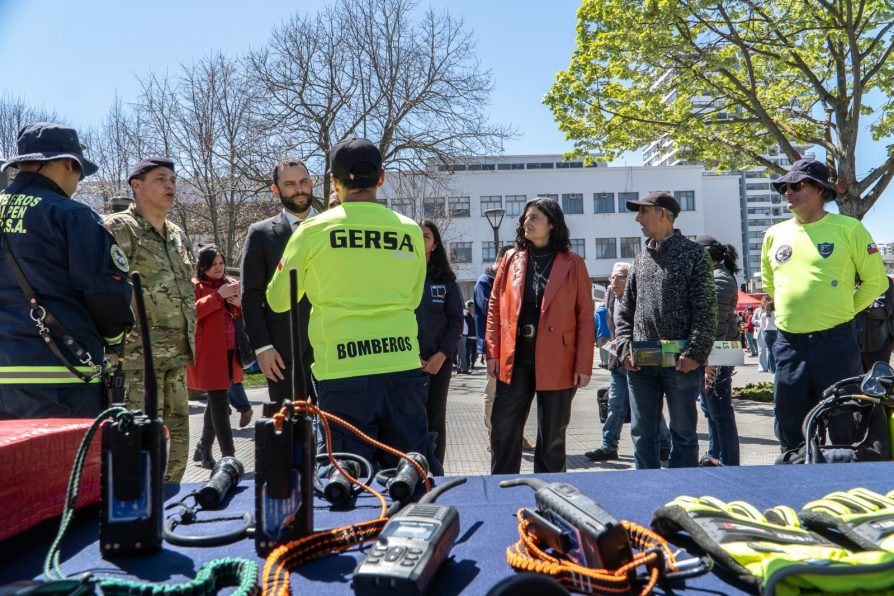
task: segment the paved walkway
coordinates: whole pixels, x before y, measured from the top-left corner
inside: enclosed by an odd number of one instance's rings
[[[448,439],[445,472],[449,475],[476,475],[490,473],[490,455],[486,448],[487,435],[483,420],[483,393],[485,378],[483,367],[479,367],[470,375],[453,375],[448,400]],[[609,373],[596,367],[590,386],[578,392],[573,403],[571,423],[567,432],[567,466],[569,472],[592,471],[605,471],[634,468],[629,426],[625,424],[619,447],[620,460],[596,463],[587,460],[582,453],[600,446],[602,425],[599,421],[596,403],[596,389],[609,384]],[[779,453],[778,442],[773,433],[773,404],[734,400],[740,437],[741,461],[743,465],[772,464]],[[238,412],[231,417],[237,457],[245,464],[247,476],[252,474],[254,462],[253,423],[245,429],[238,429]],[[773,380],[770,374],[758,372],[755,358],[746,357],[746,365],[738,367],[732,383],[739,388],[749,383]],[[190,457],[201,433],[205,402],[190,401]],[[208,472],[191,461],[183,482],[202,482],[208,478]],[[266,389],[249,389],[248,396],[254,408],[256,417],[260,415],[260,404],[266,400]],[[707,424],[699,409],[698,429],[701,454],[707,449]],[[533,408],[524,434],[533,440],[536,436],[536,414]],[[523,453],[522,473],[533,473],[533,453]],[[215,457],[220,456],[215,446]]]

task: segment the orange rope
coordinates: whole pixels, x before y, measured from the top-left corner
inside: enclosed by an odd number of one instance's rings
[[[289,570],[312,559],[336,552],[342,552],[353,546],[376,538],[387,520],[387,504],[384,495],[355,478],[342,467],[332,454],[330,421],[342,426],[370,444],[399,458],[405,459],[415,468],[423,480],[426,492],[431,491],[431,484],[427,474],[420,464],[406,454],[370,437],[348,422],[324,411],[306,401],[292,402],[293,411],[297,413],[317,415],[322,423],[329,462],[347,479],[373,495],[379,500],[381,509],[378,517],[358,524],[318,532],[279,546],[268,555],[264,565],[262,585],[263,594],[288,595],[290,578]],[[291,414],[286,406],[273,415],[274,428],[280,431],[285,420]]]
[[[639,552],[634,554],[632,561],[614,570],[588,568],[550,554],[541,549],[537,537],[528,530],[529,523],[522,515],[522,509],[517,514],[520,540],[506,549],[507,562],[517,571],[526,571],[550,575],[567,587],[579,592],[589,594],[617,593],[622,594],[630,593],[633,589],[631,579],[637,567],[646,566],[650,568],[648,581],[639,594],[646,595],[651,593],[660,578],[661,572],[655,565],[660,559],[655,552],[644,552],[657,547],[661,549],[670,570],[675,570],[673,553],[665,540],[650,530],[635,523],[624,520],[620,522],[627,532],[632,544]]]

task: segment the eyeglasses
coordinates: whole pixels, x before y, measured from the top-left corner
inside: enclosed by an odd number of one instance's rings
[[[625,279],[629,276],[625,275],[619,275],[615,274],[617,275],[612,275],[610,279]]]
[[[779,192],[782,196],[789,190],[796,192],[800,191],[805,185],[809,186],[808,180],[801,180],[801,181],[790,183],[784,183],[779,186]]]

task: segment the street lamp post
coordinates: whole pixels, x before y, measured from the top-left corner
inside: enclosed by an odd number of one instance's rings
[[[499,235],[499,228],[505,215],[505,209],[499,208],[492,209],[489,209],[484,212],[485,217],[492,228],[494,236],[494,240],[495,256],[499,251],[499,244],[500,240]]]

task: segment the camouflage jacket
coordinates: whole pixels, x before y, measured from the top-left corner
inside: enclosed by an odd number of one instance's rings
[[[128,210],[106,216],[105,221],[128,259],[131,271],[140,271],[151,336],[153,359],[157,366],[163,361],[165,369],[182,367],[194,363],[194,342],[196,327],[195,303],[191,263],[184,234],[177,225],[165,220],[164,235],[158,232],[152,224],[138,213],[133,204]],[[143,370],[142,342],[138,324],[126,350],[125,370]]]

